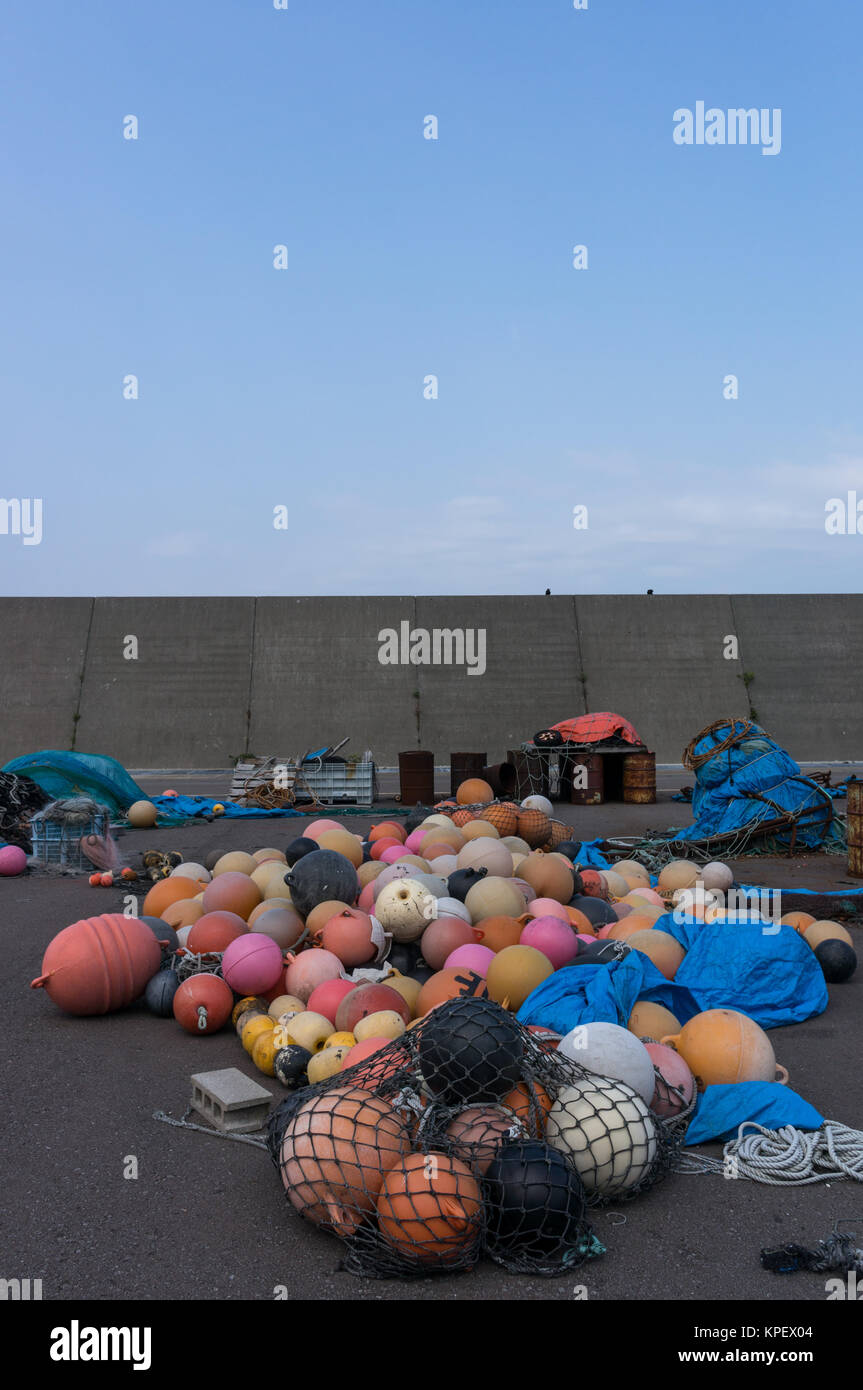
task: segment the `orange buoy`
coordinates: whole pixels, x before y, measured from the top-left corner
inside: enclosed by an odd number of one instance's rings
[[[145,896],[141,911],[142,916],[161,916],[168,906],[183,899],[194,899],[206,886],[202,882],[179,876],[174,876],[157,881]]]
[[[481,920],[472,928],[473,938],[477,943],[487,947],[496,953],[507,947],[518,945],[525,925],[532,919],[526,913],[519,917],[504,915],[489,916]],[[426,941],[423,937],[423,949]]]
[[[550,818],[541,810],[527,808],[520,810],[518,814],[516,834],[527,843],[532,850],[542,847],[550,840],[552,828]]]
[[[645,954],[667,980],[673,980],[686,953],[682,945],[668,932],[646,929],[630,933],[625,939],[628,946]]]
[[[488,996],[489,990],[485,980],[474,972],[461,967],[448,967],[440,970],[425,981],[417,998],[414,1010],[417,1018],[425,1015],[438,1005],[452,999],[462,997],[475,997],[484,998]]]
[[[187,1032],[202,1035],[218,1031],[231,1015],[234,999],[233,992],[224,979],[216,975],[204,973],[191,976],[181,983],[173,997],[173,1010],[175,1018]]]
[[[543,1086],[533,1080],[519,1083],[500,1103],[515,1114],[533,1138],[543,1138],[545,1131],[546,1121],[553,1105],[553,1100]]]
[[[710,1085],[749,1081],[788,1082],[788,1072],[777,1064],[772,1045],[764,1030],[746,1015],[731,1009],[715,1009],[702,1012],[687,1022],[678,1034],[662,1037],[658,1042],[673,1047],[684,1058],[693,1073],[700,1092]]]
[[[458,1159],[443,1153],[413,1153],[395,1163],[385,1174],[377,1203],[379,1230],[384,1239],[407,1260],[420,1264],[444,1265],[449,1261],[462,1259],[478,1247],[481,1225],[482,1200],[479,1185],[469,1167]]]
[[[813,950],[824,940],[833,939],[841,940],[853,947],[854,943],[850,933],[842,926],[834,921],[826,920],[818,920],[806,927],[802,934],[805,940]]]
[[[486,821],[495,827],[501,837],[515,835],[518,822],[518,809],[509,804],[495,804],[482,811],[479,818]]]
[[[204,889],[203,901],[205,912],[223,910],[234,913],[246,920],[252,911],[263,899],[263,893],[247,874],[238,871],[228,870],[216,875]]]
[[[680,1031],[681,1025],[678,1019],[664,1006],[645,1000],[638,1000],[633,1008],[628,1019],[627,1028],[643,1042],[645,1038],[658,1039],[671,1033]]]
[[[480,803],[484,804],[492,801],[494,795],[493,790],[489,783],[479,778],[472,778],[464,781],[459,785],[456,794],[456,800],[459,806],[464,806]]]
[[[780,925],[791,925],[798,934],[803,935],[808,927],[814,924],[816,920],[814,916],[803,911],[792,911],[780,917]]]

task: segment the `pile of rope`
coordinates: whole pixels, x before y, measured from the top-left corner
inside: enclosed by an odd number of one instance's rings
[[[802,1131],[788,1125],[772,1132],[750,1120],[741,1124],[736,1139],[725,1143],[722,1160],[691,1154],[679,1154],[675,1164],[675,1171],[687,1173],[720,1173],[728,1177],[739,1177],[775,1186],[795,1186],[842,1179],[863,1181],[863,1131],[855,1130],[835,1121],[828,1120],[816,1131]]]

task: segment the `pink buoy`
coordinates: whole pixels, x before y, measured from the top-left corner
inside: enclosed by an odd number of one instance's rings
[[[359,910],[367,913],[371,913],[374,907],[375,895],[374,889],[376,880],[373,880],[362,888],[357,904]]]
[[[485,979],[490,963],[495,959],[495,953],[487,947],[473,942],[456,947],[446,958],[444,968],[461,967],[474,972]]]
[[[25,870],[27,863],[27,857],[23,849],[14,845],[7,845],[0,848],[0,876],[17,876]]]
[[[577,956],[578,948],[576,936],[570,925],[552,916],[546,916],[532,920],[526,925],[521,934],[520,945],[531,946],[540,951],[550,960],[554,968],[559,969]]]
[[[566,907],[555,900],[543,897],[533,899],[530,903],[528,911],[531,918],[548,917],[555,917],[568,924],[569,919]]]
[[[226,948],[222,957],[222,975],[231,988],[241,995],[259,995],[272,988],[282,972],[282,949],[272,938],[259,933],[247,933],[231,942]]]
[[[395,864],[397,861],[405,856],[405,846],[397,842],[384,849],[382,853],[377,856],[381,861],[389,865]]]
[[[331,819],[322,818],[314,821],[306,829],[303,833],[304,837],[317,840],[318,836],[330,830],[342,830],[345,828],[338,822]]]
[[[634,891],[638,897],[647,902],[651,903],[664,909],[665,905],[664,900],[656,890],[646,887],[642,888],[640,887]]]
[[[595,943],[596,938],[583,933],[577,933],[577,940],[586,944],[591,944]]]
[[[339,1005],[346,995],[358,986],[352,981],[346,979],[334,978],[325,981],[314,989],[308,998],[307,1005],[308,1010],[320,1014],[331,1021],[335,1032],[335,1018]]]
[[[605,939],[609,937],[612,930],[617,924],[617,922],[607,923],[597,929],[597,938],[601,939]]]
[[[332,952],[318,948],[304,951],[295,957],[290,963],[285,973],[285,992],[298,998],[306,1003],[314,989],[327,980],[344,978],[345,971],[341,961]]]
[[[658,1043],[645,1043],[645,1047],[659,1073],[653,1097],[649,1108],[661,1118],[672,1118],[688,1108],[696,1094],[695,1078],[683,1057],[670,1046]]]
[[[410,853],[415,854],[419,854],[420,845],[428,832],[428,827],[420,827],[409,834],[404,843],[405,850]]]

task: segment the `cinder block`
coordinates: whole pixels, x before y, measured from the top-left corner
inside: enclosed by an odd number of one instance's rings
[[[261,1128],[265,1123],[274,1096],[235,1067],[191,1075],[192,1087],[191,1107],[218,1129],[224,1132],[250,1132]]]

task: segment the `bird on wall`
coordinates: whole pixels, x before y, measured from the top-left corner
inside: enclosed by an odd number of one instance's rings
[[[550,596],[551,592],[549,588],[547,588],[545,592],[545,594],[546,596]]]

